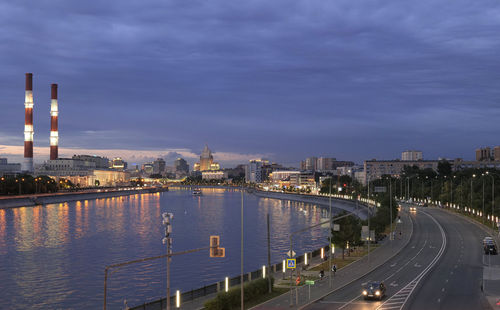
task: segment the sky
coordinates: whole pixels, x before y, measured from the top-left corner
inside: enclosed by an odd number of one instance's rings
[[[214,152],[215,159],[227,168],[259,156],[287,165],[296,165],[307,156],[323,156],[358,162],[369,159],[397,159],[405,149],[423,150],[424,159],[455,158],[473,159],[475,148],[500,145],[500,2],[476,0],[363,1],[273,0],[192,0],[188,1],[152,0],[136,1],[0,0],[0,156],[19,162],[22,157],[24,110],[24,73],[33,71],[35,147],[35,163],[48,159],[50,120],[50,83],[59,83],[59,135],[60,155],[87,154],[123,157],[131,163],[141,163],[161,156],[170,161],[181,155],[193,163],[206,143]]]

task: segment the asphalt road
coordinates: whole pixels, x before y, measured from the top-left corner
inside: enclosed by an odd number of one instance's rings
[[[442,258],[433,270],[423,281],[423,285],[419,286],[408,301],[404,309],[452,309],[456,310],[485,309],[491,309],[481,291],[481,286],[483,271],[483,258],[486,263],[488,257],[483,255],[482,240],[487,234],[475,224],[463,218],[449,212],[437,209],[431,209],[427,211],[440,222],[447,236],[447,248]],[[493,256],[493,261],[497,260],[499,256]]]
[[[428,211],[419,211],[412,213],[410,217],[413,222],[413,234],[411,239],[406,248],[397,255],[384,264],[365,276],[349,285],[334,292],[320,301],[306,308],[307,309],[375,309],[379,307],[387,308],[384,302],[387,303],[387,307],[401,307],[417,283],[411,281],[418,280],[436,260],[442,252],[446,241],[439,225],[427,212]],[[381,301],[364,300],[361,294],[362,285],[372,280],[384,281],[387,288],[386,297]],[[393,300],[389,299],[393,296]]]
[[[450,212],[433,208],[417,208],[417,212],[412,213],[411,218],[414,223],[414,229],[412,237],[406,248],[386,263],[352,284],[336,291],[305,309],[423,309],[427,310],[440,309],[468,310],[475,309],[491,309],[481,291],[483,262],[488,262],[482,251],[482,240],[487,234],[475,224]],[[381,301],[365,301],[361,294],[362,285],[371,280],[383,280],[387,288],[386,297]]]

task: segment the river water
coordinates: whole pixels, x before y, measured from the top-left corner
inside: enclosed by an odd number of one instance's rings
[[[221,246],[226,248],[226,258],[209,258],[208,250],[172,258],[171,268],[171,289],[185,291],[223,280],[225,276],[237,276],[240,271],[240,224],[241,192],[237,190],[211,189],[202,189],[202,196],[194,196],[188,189],[180,189],[162,193],[148,194],[9,209],[0,209],[0,309],[97,309],[102,307],[104,270],[105,266],[136,259],[165,254],[166,249],[162,242],[164,227],[161,223],[161,212],[169,212],[173,214],[173,252],[208,246],[210,235],[221,235]],[[264,198],[244,193],[244,272],[256,270],[267,263],[267,239],[266,214],[270,213],[271,231],[271,261],[275,263],[282,261],[289,247],[288,237],[290,232],[318,223],[326,213],[315,205]],[[165,259],[122,267],[108,277],[108,309],[122,309],[125,299],[130,307],[165,296],[166,278]],[[300,255],[305,251],[310,251],[327,244],[327,228],[316,228],[294,238],[294,250]]]

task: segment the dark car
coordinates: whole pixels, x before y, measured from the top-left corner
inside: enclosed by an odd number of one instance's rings
[[[497,255],[497,248],[495,244],[493,243],[489,243],[484,245],[484,251],[485,255]]]
[[[368,283],[367,284],[367,285],[363,287],[362,294],[365,300],[371,298],[377,299],[381,300],[385,295],[386,291],[386,288],[383,282],[373,281]]]

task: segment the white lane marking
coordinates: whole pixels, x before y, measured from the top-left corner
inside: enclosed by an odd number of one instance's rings
[[[396,263],[394,263],[390,265],[390,267],[394,267],[398,264]]]
[[[431,215],[427,213],[422,211],[422,213],[426,215],[432,219],[436,224],[440,230],[443,241],[440,249],[437,254],[428,266],[424,268],[422,272],[409,283],[399,291],[378,307],[377,306],[376,310],[390,309],[402,309],[417,286],[421,280],[438,261],[443,254],[446,247],[447,241],[446,236],[442,227]],[[385,307],[385,305],[389,303],[392,305],[397,297],[405,297],[404,299],[400,298],[399,305],[395,306]]]
[[[423,266],[417,263],[415,263],[414,266],[415,267],[420,268],[418,267],[422,267]]]
[[[403,265],[397,270],[383,281],[387,281],[403,269],[417,257],[424,249],[427,243],[427,240],[425,240],[423,245],[421,249],[417,252],[415,256],[414,256]]]
[[[445,290],[445,288],[442,288],[442,292],[446,291]]]
[[[399,286],[397,285],[399,284],[395,283],[395,281],[392,282],[388,285],[395,287]]]
[[[437,301],[439,304],[441,301],[440,297]]]

